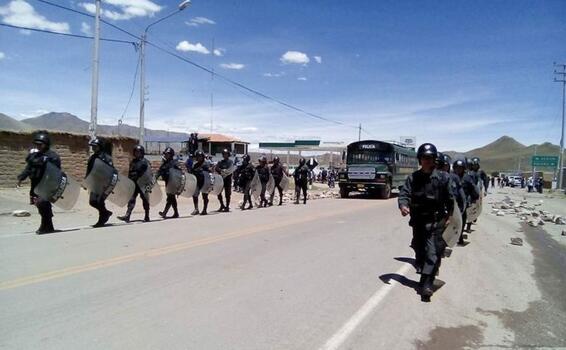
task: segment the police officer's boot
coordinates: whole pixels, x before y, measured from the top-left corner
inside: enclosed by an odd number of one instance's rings
[[[160,210],[159,215],[164,219],[168,218],[166,216],[168,211],[171,206],[171,204],[170,203],[166,203],[166,205],[163,211],[161,211]]]
[[[217,212],[221,212],[225,211],[225,207],[226,208],[224,204],[223,198],[220,194],[218,197],[218,199],[220,203],[220,207],[217,211]]]
[[[207,215],[207,209],[209,201],[208,196],[207,196],[203,198],[203,209],[201,213],[199,214],[202,215]]]
[[[247,195],[244,194],[243,199],[243,201],[240,207],[241,210],[245,210],[247,208],[245,208],[247,201]]]
[[[191,214],[192,215],[198,215],[200,214],[198,206],[198,197],[193,197],[194,208],[195,208]]]
[[[172,207],[174,211],[173,217],[172,215],[171,218],[178,218],[179,216],[178,210],[177,208],[177,204],[175,201],[173,204],[172,202]]]
[[[144,222],[150,222],[149,211],[150,210],[145,210]]]
[[[127,223],[130,222],[130,218],[131,214],[133,208],[129,208],[131,207],[129,205],[126,214],[123,216],[117,216],[117,219],[123,221]]]
[[[226,196],[226,204],[224,208],[224,212],[229,212],[230,210],[230,204],[231,198],[230,196]]]
[[[426,298],[430,298],[433,294],[434,292],[433,287],[434,275],[421,275],[421,281],[424,276],[424,281],[422,286],[421,295],[422,296]]]
[[[466,231],[467,233],[471,233],[471,227],[472,223],[467,223],[466,227]]]

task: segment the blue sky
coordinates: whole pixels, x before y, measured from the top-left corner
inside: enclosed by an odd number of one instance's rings
[[[432,141],[442,149],[463,151],[483,145],[503,135],[510,135],[526,145],[548,141],[558,144],[560,138],[561,86],[553,81],[553,61],[566,63],[566,1],[326,1],[193,0],[190,7],[151,29],[149,39],[223,75],[276,98],[321,116],[343,122],[349,126],[336,125],[308,117],[241,90],[148,46],[147,51],[146,81],[149,93],[146,105],[146,127],[172,130],[210,132],[211,115],[214,131],[238,136],[251,142],[319,138],[325,141],[354,141],[359,137],[355,125],[363,123],[363,138],[388,140],[410,135],[417,137],[417,142]],[[90,100],[92,41],[0,27],[0,112],[21,119],[51,111],[70,112],[87,121],[90,117]],[[130,96],[138,55],[130,44],[101,43],[99,122],[117,125]],[[0,22],[76,34],[90,33],[94,25],[91,19],[32,0],[0,0]],[[108,21],[139,35],[147,24],[175,10],[178,0],[105,0],[102,6]],[[137,83],[133,99],[124,117],[124,123],[138,125],[139,91]],[[91,0],[51,0],[84,12],[92,8]],[[132,40],[127,36],[103,24],[102,37]],[[211,93],[215,101],[211,109]]]

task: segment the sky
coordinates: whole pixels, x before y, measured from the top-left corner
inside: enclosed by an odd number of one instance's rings
[[[148,128],[187,132],[213,132],[229,134],[253,143],[309,139],[350,142],[358,140],[358,124],[363,126],[362,139],[397,140],[402,136],[415,136],[418,143],[433,142],[442,150],[466,151],[486,144],[503,135],[509,135],[526,145],[545,142],[560,143],[562,85],[553,81],[553,62],[566,63],[566,0],[435,1],[289,0],[282,1],[248,0],[193,0],[191,6],[150,28],[148,41],[256,91],[330,121],[320,120],[244,90],[151,46],[146,48],[146,85],[145,124]],[[72,113],[85,120],[90,120],[93,40],[0,27],[0,112],[20,120],[52,111]],[[101,42],[98,118],[100,124],[118,125],[119,121],[133,125],[139,124],[139,75],[135,75],[140,54],[132,43]],[[94,19],[34,0],[0,0],[0,23],[58,32],[90,36],[94,27]],[[175,11],[180,1],[166,0],[102,0],[103,19],[140,37],[147,25]],[[49,0],[54,3],[90,14],[95,6],[92,0]],[[135,39],[103,23],[100,37],[130,41]]]

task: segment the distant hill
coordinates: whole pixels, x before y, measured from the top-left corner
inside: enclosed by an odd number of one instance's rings
[[[445,152],[455,158],[462,157],[466,157],[470,158],[476,156],[480,158],[482,168],[487,172],[500,171],[520,171],[527,172],[532,170],[531,163],[531,158],[535,153],[535,146],[537,155],[558,156],[560,152],[560,147],[547,142],[540,145],[534,145],[526,146],[520,143],[513,138],[508,136],[503,136],[485,146],[463,153],[452,152]],[[554,169],[548,168],[539,169],[550,172]]]
[[[0,113],[0,129],[14,131],[26,131],[31,129],[32,127],[31,126],[12,118],[4,114]]]
[[[64,113],[52,112],[36,117],[22,120],[21,122],[30,126],[34,129],[38,129],[55,130],[78,133],[88,133],[89,122],[85,121],[70,113]],[[99,125],[97,127],[97,134],[102,135],[118,135],[136,138],[139,136],[139,128],[131,125],[125,124],[113,126],[109,125]],[[186,133],[171,132],[159,130],[146,129],[146,141],[167,141],[171,142],[186,141],[190,135]],[[3,124],[0,124],[1,129]]]

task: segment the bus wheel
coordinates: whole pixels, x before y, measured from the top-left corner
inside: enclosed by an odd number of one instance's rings
[[[348,198],[349,193],[348,190],[344,187],[340,187],[340,197],[343,198]]]
[[[379,197],[382,199],[389,199],[391,195],[391,185],[392,184],[388,183],[381,189],[380,188]]]

